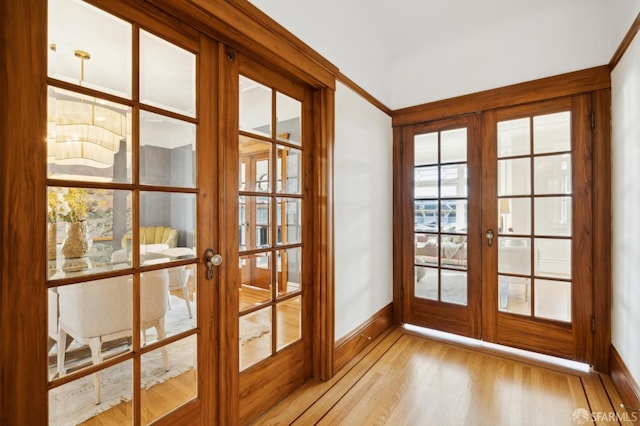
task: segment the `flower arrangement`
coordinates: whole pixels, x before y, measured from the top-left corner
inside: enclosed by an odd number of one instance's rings
[[[54,223],[59,220],[71,223],[85,221],[88,217],[89,213],[93,212],[102,204],[94,199],[87,189],[81,188],[69,188],[65,191],[55,190],[50,189],[48,193],[48,207],[47,218],[50,223]]]

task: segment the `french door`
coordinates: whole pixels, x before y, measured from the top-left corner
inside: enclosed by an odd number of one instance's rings
[[[411,182],[409,198],[412,217],[404,216],[405,228],[412,231],[411,246],[404,240],[405,268],[414,270],[412,276],[404,276],[404,318],[406,322],[571,359],[590,362],[592,348],[591,325],[592,306],[591,247],[591,173],[590,96],[580,95],[547,102],[488,111],[482,114],[408,127],[404,136],[405,179]]]
[[[143,424],[180,418],[195,421],[214,418],[217,409],[213,395],[218,354],[213,345],[216,273],[205,273],[205,248],[218,248],[216,188],[214,144],[209,124],[213,93],[195,94],[204,76],[211,72],[213,42],[190,32],[178,33],[173,27],[159,23],[139,25],[140,11],[124,3],[111,2],[109,11],[76,0],[50,0],[48,27],[47,211],[48,225],[48,398],[49,424],[74,424],[86,421]]]
[[[586,362],[592,360],[592,214],[591,127],[589,94],[530,105],[493,111],[486,114],[486,143],[483,147],[483,265],[485,340]]]
[[[410,217],[405,214],[405,220],[412,225],[411,246],[405,245],[405,262],[413,272],[409,287],[405,289],[405,321],[411,323],[476,338],[481,337],[480,320],[481,292],[480,281],[481,267],[479,254],[480,248],[480,159],[479,120],[476,115],[417,126],[407,131],[407,143],[403,143],[403,152],[411,159],[406,170],[411,183],[411,205],[404,211],[412,213]]]
[[[310,91],[305,87],[283,77],[239,54],[237,80],[239,123],[237,134],[237,147],[238,241],[237,249],[239,270],[238,301],[235,317],[239,324],[240,420],[245,423],[312,376],[311,332],[313,230],[311,226],[313,207],[310,191],[311,168]]]

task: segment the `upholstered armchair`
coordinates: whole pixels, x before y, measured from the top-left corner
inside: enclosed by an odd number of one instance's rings
[[[155,244],[166,244],[169,248],[173,248],[177,246],[178,234],[177,230],[169,227],[161,226],[142,226],[140,229],[140,245]],[[131,237],[131,233],[127,232],[121,240],[122,248],[126,248],[130,245]]]
[[[59,311],[58,342],[65,342],[68,335],[82,344],[89,344],[93,365],[102,362],[102,343],[133,335],[132,326],[133,309],[132,292],[132,280],[127,276],[98,280],[93,282],[62,286],[58,288]],[[143,342],[146,343],[146,329],[155,327],[159,339],[165,338],[164,317],[167,311],[169,278],[167,269],[141,273],[141,296],[140,316]],[[58,370],[60,376],[66,374],[65,359],[65,348],[58,344]],[[100,404],[100,371],[94,374],[95,403]],[[166,348],[161,348],[165,370],[169,368]]]

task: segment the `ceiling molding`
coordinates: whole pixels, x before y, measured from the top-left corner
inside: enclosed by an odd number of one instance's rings
[[[366,100],[386,114],[392,117],[392,110],[360,86],[339,71],[337,79],[352,90],[360,95]]]
[[[626,51],[632,42],[638,32],[640,32],[640,12],[636,17],[630,28],[621,42],[611,59],[609,65],[610,70],[613,70],[624,55]]]

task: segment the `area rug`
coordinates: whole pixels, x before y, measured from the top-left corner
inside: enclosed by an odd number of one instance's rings
[[[123,402],[131,401],[132,392],[132,362],[128,361],[117,365],[101,372],[101,403],[96,405],[94,401],[94,393],[93,376],[91,375],[51,390],[49,394],[49,424],[64,426],[79,424]],[[196,366],[195,343],[195,336],[174,343],[168,346],[169,370],[165,372],[161,351],[157,350],[143,356],[141,364],[141,386],[146,389],[180,375]],[[167,334],[171,335],[190,328],[195,320],[195,308],[193,320],[188,317],[184,300],[172,295],[172,309],[168,310],[165,318]],[[242,324],[240,340],[242,345],[271,331],[268,326],[247,322]],[[149,341],[155,340],[155,330],[151,329],[146,333]]]

